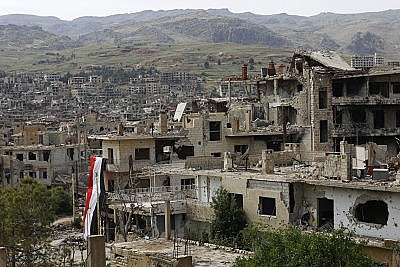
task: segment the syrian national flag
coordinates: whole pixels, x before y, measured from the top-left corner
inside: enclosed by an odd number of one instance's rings
[[[84,212],[83,224],[84,232],[84,239],[91,235],[95,235],[99,234],[98,229],[98,220],[97,209],[100,208],[100,213],[105,201],[105,193],[104,178],[103,171],[105,170],[105,166],[106,160],[101,157],[90,156],[90,169],[88,181],[88,187],[86,195],[86,204]],[[99,203],[99,207],[97,206]]]

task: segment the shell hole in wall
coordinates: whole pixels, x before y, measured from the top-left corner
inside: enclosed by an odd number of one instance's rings
[[[358,221],[368,223],[378,224],[383,225],[387,225],[388,217],[389,213],[388,210],[388,206],[386,202],[379,200],[369,200],[364,203],[360,204],[357,205],[355,209],[355,214],[354,214]]]

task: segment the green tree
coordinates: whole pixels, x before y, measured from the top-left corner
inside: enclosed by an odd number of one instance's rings
[[[51,192],[37,181],[31,178],[26,178],[21,180],[20,186],[8,187],[4,189],[0,190],[0,245],[7,248],[12,266],[49,266],[47,259],[49,253],[45,251],[46,241],[50,232],[50,224],[54,219],[54,212],[51,203]]]
[[[52,188],[50,191],[51,204],[54,211],[56,215],[68,215],[72,213],[72,199],[70,195],[63,187],[59,186],[59,187]]]
[[[304,233],[300,230],[296,228],[277,229],[263,228],[256,226],[250,226],[243,231],[243,238],[246,245],[255,252],[255,255],[249,258],[238,258],[234,266],[238,267],[265,266],[298,266],[325,267],[346,266],[363,267],[374,266],[373,262],[362,250],[362,245],[354,241],[352,234],[345,229],[338,229],[329,234],[321,233]]]
[[[211,206],[213,209],[215,216],[211,224],[211,236],[212,242],[219,244],[232,246],[239,245],[241,238],[240,232],[246,227],[246,218],[243,209],[239,207],[233,195],[229,193],[226,189],[220,188],[217,192],[215,197],[212,198]]]

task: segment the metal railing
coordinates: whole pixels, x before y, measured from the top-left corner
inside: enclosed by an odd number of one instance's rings
[[[194,185],[184,185],[180,186],[167,186],[159,187],[141,188],[120,190],[108,193],[108,199],[113,202],[134,203],[153,202],[171,200],[184,200],[190,198],[192,199],[197,198],[196,189],[198,188]]]

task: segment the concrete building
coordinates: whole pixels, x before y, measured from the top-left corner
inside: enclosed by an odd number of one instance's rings
[[[384,57],[377,55],[377,53],[376,52],[373,56],[359,55],[353,55],[351,59],[351,67],[358,69],[363,69],[376,67],[385,65],[384,64]]]
[[[66,176],[70,179],[72,173],[76,173],[76,168],[80,168],[85,169],[86,162],[81,161],[81,155],[84,151],[84,145],[78,145],[50,146],[36,145],[32,145],[28,146],[6,146],[0,147],[1,161],[0,186],[14,185],[18,184],[21,178],[29,177],[37,179],[43,184],[47,186],[50,186],[55,183],[56,178]]]

